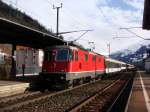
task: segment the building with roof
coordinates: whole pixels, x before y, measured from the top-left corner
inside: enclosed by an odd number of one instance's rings
[[[145,0],[144,4],[144,8],[143,19],[143,26],[142,24],[143,29],[145,29],[150,30],[150,0]]]
[[[145,60],[144,58],[145,66],[145,71],[148,73],[150,73],[150,56],[148,56]]]

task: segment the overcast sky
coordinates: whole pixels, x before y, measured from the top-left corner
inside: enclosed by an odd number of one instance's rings
[[[84,35],[81,39],[76,42],[78,42],[85,46],[86,48],[89,47],[87,40],[94,42],[95,42],[95,51],[102,54],[108,54],[108,49],[107,44],[110,43],[111,48],[111,52],[114,52],[123,49],[125,49],[134,44],[140,43],[144,41],[143,40],[126,31],[127,30],[120,30],[121,27],[141,27],[142,25],[142,21],[144,4],[144,0],[2,0],[10,4],[11,4],[40,22],[43,25],[52,30],[56,33],[56,10],[53,9],[53,4],[56,6],[60,6],[61,1],[63,3],[63,7],[60,10],[60,25],[59,32],[77,30],[87,29],[91,29],[95,30]],[[131,31],[133,31],[139,35],[144,37],[145,38],[149,38],[148,35],[150,35],[149,31],[144,31],[140,28],[136,28],[138,29],[131,29]],[[74,40],[80,36],[83,32],[81,33],[75,33],[64,35],[65,39],[68,40]],[[115,36],[122,37],[131,37],[129,38],[115,39],[112,37],[117,37]]]

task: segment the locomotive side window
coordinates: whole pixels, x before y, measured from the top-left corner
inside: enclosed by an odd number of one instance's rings
[[[50,51],[45,51],[44,56],[44,60],[47,61],[51,61],[52,59],[52,52]]]
[[[56,61],[67,61],[68,57],[68,50],[64,49],[58,49],[57,52],[56,57]]]
[[[74,58],[73,53],[74,52],[70,50],[69,53],[69,60],[73,60]]]
[[[78,52],[76,50],[75,55],[75,60],[78,61]]]
[[[88,55],[86,54],[84,54],[84,61],[87,61],[88,59]]]

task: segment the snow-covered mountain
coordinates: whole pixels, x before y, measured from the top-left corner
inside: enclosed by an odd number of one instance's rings
[[[115,53],[111,54],[111,58],[112,58],[122,61],[132,64],[141,65],[143,64],[143,59],[145,59],[150,53],[150,44],[148,43],[144,43],[142,44],[138,44],[131,46],[128,48],[121,51],[119,51]]]

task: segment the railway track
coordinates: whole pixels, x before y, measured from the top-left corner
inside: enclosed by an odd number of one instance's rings
[[[0,112],[12,112],[13,109],[13,112],[29,112],[27,111],[34,112],[49,112],[47,111],[54,112],[60,112],[64,111],[69,112],[67,111],[72,111],[77,107],[95,95],[106,90],[107,88],[111,88],[115,85],[118,84],[116,85],[120,84],[121,77],[120,76],[116,76],[116,78],[112,78],[98,81],[87,84],[82,85],[74,88],[61,91],[54,93],[45,94],[45,95],[42,94],[36,97],[29,98],[29,97],[25,100],[23,100],[18,103],[17,99],[15,105],[7,105],[0,107]],[[106,94],[107,96],[106,92],[104,95]],[[32,96],[37,96],[35,95],[34,95]],[[104,104],[103,102],[102,105]]]
[[[128,77],[127,79],[125,78],[118,80],[101,91],[90,97],[86,100],[67,110],[65,111],[68,112],[68,111],[75,112],[112,112],[117,111],[119,112],[124,111],[125,106],[128,96],[129,91],[132,84],[134,75],[132,76],[130,76],[128,80]]]
[[[12,106],[17,105],[20,103],[25,102],[29,100],[35,99],[41,97],[54,93],[56,93],[54,91],[52,92],[48,91],[44,93],[38,92],[33,92],[20,94],[10,97],[1,99],[0,102],[0,111],[4,109],[2,108],[7,108]]]

